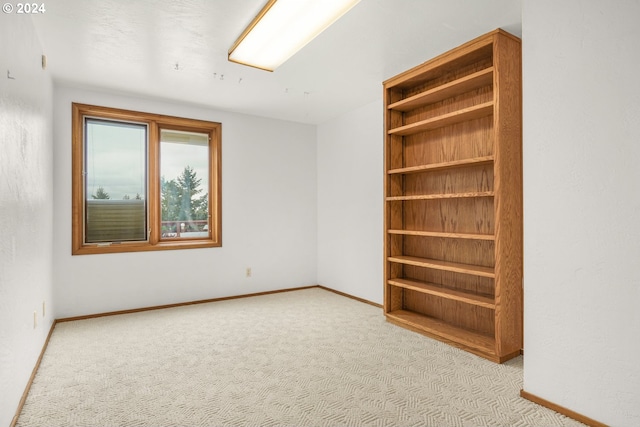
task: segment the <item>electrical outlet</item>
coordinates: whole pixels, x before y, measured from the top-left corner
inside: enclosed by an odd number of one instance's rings
[[[250,277],[252,276],[252,272],[250,267],[247,267],[246,270],[246,277]]]
[[[33,312],[33,328],[36,329],[37,325],[37,310]]]

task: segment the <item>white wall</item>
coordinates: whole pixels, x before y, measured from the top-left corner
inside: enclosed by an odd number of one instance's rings
[[[621,426],[640,426],[640,275],[640,115],[640,26],[640,2],[633,0],[608,1],[604,0],[524,0],[523,11],[525,287],[525,358],[524,387],[526,391],[604,423]]]
[[[87,314],[244,294],[316,284],[317,229],[316,178],[316,141],[315,126],[299,124],[211,110],[200,107],[134,98],[56,85],[54,96],[54,279],[58,318]],[[71,102],[76,102],[222,122],[222,248],[114,254],[71,256]],[[252,267],[252,278],[245,277],[246,267]]]
[[[283,122],[201,108],[64,87],[55,88],[53,143],[50,133],[51,99],[49,75],[39,67],[41,49],[30,23],[2,13],[0,21],[0,212],[3,221],[0,257],[0,426],[9,424],[53,318],[308,285],[317,283],[382,304],[382,102],[374,102],[316,127]],[[523,1],[525,261],[525,391],[611,425],[640,425],[640,370],[637,357],[640,351],[640,272],[635,265],[640,256],[640,144],[640,86],[636,71],[640,69],[639,30],[635,21],[640,14],[640,4],[635,0],[618,0],[615,4],[602,0],[527,0]],[[102,255],[71,256],[70,102],[74,101],[223,122],[223,248]],[[253,268],[253,278],[244,277],[245,267]],[[33,329],[33,311],[38,311],[38,327]],[[47,301],[48,313],[42,318],[42,301]],[[4,70],[9,69],[16,80],[6,79]],[[52,289],[52,258],[55,296]]]
[[[383,112],[382,101],[378,100],[318,126],[318,284],[377,303],[382,304],[383,294],[383,181]]]
[[[51,126],[52,88],[50,75],[41,68],[41,48],[29,17],[4,14],[0,15],[0,254],[0,425],[7,426],[11,421],[53,321],[52,277],[52,188],[51,183],[52,171]],[[37,325],[34,329],[34,310],[37,317]],[[42,311],[44,301],[47,307],[44,317]],[[8,69],[12,78],[6,77]]]

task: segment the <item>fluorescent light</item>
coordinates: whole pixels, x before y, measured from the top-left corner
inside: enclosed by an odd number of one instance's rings
[[[361,0],[269,0],[264,7],[229,50],[229,60],[235,62],[266,70],[272,71],[288,59],[358,3]]]

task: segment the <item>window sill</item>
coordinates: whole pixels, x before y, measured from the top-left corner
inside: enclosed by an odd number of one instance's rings
[[[153,244],[147,243],[118,243],[85,245],[78,248],[73,248],[72,255],[83,255],[98,254],[119,253],[170,250],[191,249],[203,248],[222,247],[222,243],[210,240],[192,240],[186,241],[164,241]]]

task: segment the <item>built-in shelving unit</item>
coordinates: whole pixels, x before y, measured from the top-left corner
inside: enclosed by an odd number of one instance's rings
[[[520,39],[501,30],[495,30],[384,82],[386,143],[385,148],[385,313],[389,321],[452,344],[494,361],[502,362],[520,354],[522,347],[522,250],[521,79]]]

